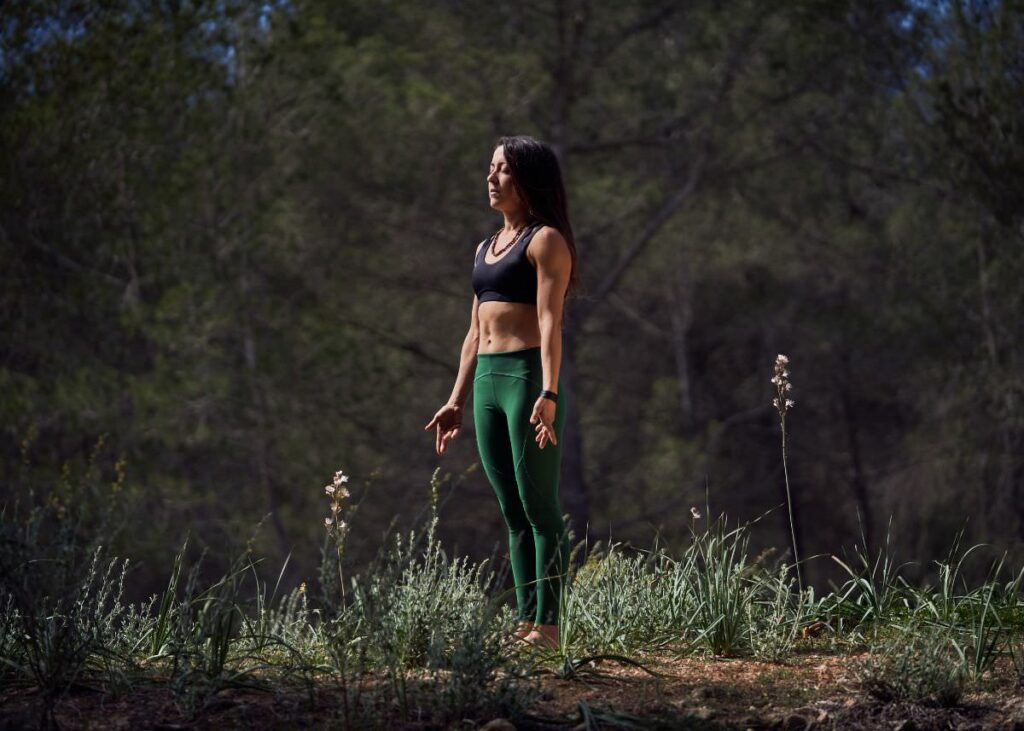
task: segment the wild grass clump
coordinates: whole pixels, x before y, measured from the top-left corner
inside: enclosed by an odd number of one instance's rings
[[[900,701],[938,705],[946,707],[957,705],[961,700],[968,677],[968,662],[962,648],[944,628],[934,625],[910,625],[876,646],[872,654],[860,663],[855,673],[863,689],[871,695],[885,702]]]
[[[901,622],[913,613],[912,609],[913,591],[900,572],[907,563],[897,564],[891,548],[891,525],[884,544],[873,559],[860,546],[855,546],[856,561],[846,562],[833,555],[832,559],[851,576],[840,588],[828,598],[829,610],[838,618],[842,618],[847,626],[872,633],[872,638],[879,632],[896,623]]]
[[[324,606],[324,621],[316,631],[329,653],[331,667],[342,682],[347,722],[369,721],[382,698],[396,705],[400,719],[429,718],[439,721],[519,716],[532,702],[537,691],[526,679],[529,663],[508,652],[504,640],[513,618],[502,597],[491,595],[496,577],[487,560],[475,565],[466,557],[450,558],[436,537],[438,471],[432,477],[432,516],[425,530],[413,528],[386,541],[365,573],[350,580],[345,600]],[[338,529],[337,490],[332,493],[332,515],[328,530],[336,544],[348,535]],[[366,677],[380,677],[372,704],[359,684]],[[344,551],[325,551],[325,563],[333,563]],[[321,575],[334,576],[334,569],[326,569]]]
[[[86,675],[103,677],[116,689],[131,667],[131,659],[119,651],[123,645],[121,627],[127,609],[121,602],[128,561],[106,556],[102,540],[118,534],[126,507],[118,498],[123,488],[123,462],[115,463],[116,479],[105,482],[95,462],[105,443],[100,438],[80,474],[66,464],[59,480],[42,494],[29,486],[13,504],[5,503],[0,510],[0,605],[4,612],[0,624],[0,664],[6,686],[28,685],[42,691],[40,727],[54,727],[53,709],[58,699]]]
[[[453,649],[457,640],[489,600],[487,592],[491,574],[484,574],[487,561],[471,567],[467,557],[449,559],[436,539],[432,524],[426,535],[426,546],[421,546],[420,536],[414,528],[407,536],[395,535],[387,550],[353,586],[352,603],[364,623],[364,631],[375,639],[366,655],[369,661],[383,666],[407,668],[425,666],[429,658]]]
[[[605,552],[598,545],[589,554],[585,562],[576,572],[564,600],[560,629],[564,639],[575,652],[591,654],[630,652],[642,647],[659,647],[678,637],[678,630],[685,622],[669,613],[676,607],[672,604],[673,590],[663,563],[665,556],[659,553],[627,555],[619,543],[611,543]]]
[[[728,529],[724,514],[700,531],[691,529],[692,539],[678,558],[658,549],[626,555],[619,544],[612,544],[606,553],[592,552],[577,574],[568,599],[565,621],[574,651],[594,653],[669,650],[682,655],[697,651],[728,656],[749,654],[768,659],[778,659],[793,648],[813,602],[812,591],[800,592],[789,577],[790,567],[783,565],[775,573],[762,564],[763,556],[748,563],[749,525]]]
[[[799,583],[791,573],[791,567],[782,562],[775,574],[765,571],[761,578],[754,599],[746,604],[748,641],[750,652],[759,659],[779,662],[792,653],[801,637],[801,628],[807,625],[808,618],[815,614],[815,604],[813,586],[801,591],[795,584]]]

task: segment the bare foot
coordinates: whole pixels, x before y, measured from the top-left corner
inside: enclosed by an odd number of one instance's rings
[[[520,621],[513,632],[512,635],[522,640],[534,627],[534,623],[530,621]]]
[[[556,649],[560,647],[559,632],[557,625],[549,625],[535,624],[532,630],[522,639],[536,646],[551,649]]]

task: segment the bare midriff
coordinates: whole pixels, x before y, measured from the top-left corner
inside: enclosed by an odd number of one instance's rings
[[[488,301],[478,304],[479,340],[478,353],[484,353],[517,350],[539,346],[541,339],[536,304]]]

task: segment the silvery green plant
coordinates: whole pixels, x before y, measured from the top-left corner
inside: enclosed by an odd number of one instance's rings
[[[370,662],[385,667],[424,667],[431,644],[439,643],[450,648],[475,607],[488,603],[487,592],[494,574],[487,574],[488,560],[471,567],[468,557],[449,559],[436,536],[436,521],[432,520],[425,532],[413,528],[405,535],[396,532],[384,545],[365,574],[352,582],[352,606],[361,618],[365,634],[375,639],[368,649]]]
[[[567,598],[567,612],[562,615],[564,619],[575,626],[568,632],[574,651],[584,653],[626,652],[647,646],[659,633],[664,623],[662,582],[665,572],[652,567],[649,558],[641,553],[625,556],[617,543],[612,543],[604,555],[592,552],[584,565],[576,574],[572,589]]]
[[[755,598],[747,605],[750,645],[754,656],[771,661],[780,660],[793,650],[800,636],[800,628],[814,603],[812,587],[802,592],[799,587],[793,588],[794,580],[789,574],[789,567],[783,562],[776,575],[766,574],[759,582]]]
[[[695,553],[694,584],[697,628],[706,647],[715,655],[735,655],[749,648],[748,625],[750,604],[754,599],[757,587],[753,566],[747,565],[747,552],[749,536],[744,525],[726,532],[724,513],[699,534],[695,534],[691,550]]]
[[[853,618],[856,624],[865,625],[874,633],[910,614],[913,591],[899,571],[910,562],[897,565],[890,547],[891,521],[884,545],[872,561],[864,550],[854,547],[860,567],[855,569],[834,555],[830,557],[851,576],[829,600],[833,612]]]
[[[1006,607],[1011,615],[1018,606],[1018,594],[1020,586],[1021,574],[1009,584],[1007,594],[1003,594],[998,580],[1006,558],[1005,552],[992,571],[991,577],[983,586],[963,597],[965,621],[961,621],[960,629],[964,637],[969,670],[972,680],[979,680],[985,672],[991,669],[1001,654],[1011,632],[1010,628],[1005,625],[999,609],[1006,596],[1012,597],[1012,607]]]
[[[982,548],[986,544],[976,544],[958,556],[963,535],[963,528],[955,536],[946,561],[937,561],[939,582],[934,592],[929,586],[913,591],[917,598],[916,610],[925,612],[936,621],[951,624],[958,622],[963,603],[963,595],[958,595],[957,579],[959,578],[964,590],[967,591],[966,581],[960,573],[967,558],[975,551]]]
[[[670,650],[677,654],[688,654],[700,646],[716,654],[740,654],[748,651],[779,658],[795,644],[801,622],[814,604],[813,591],[798,592],[781,576],[774,576],[756,564],[747,564],[747,526],[727,532],[723,516],[699,532],[695,527],[702,514],[693,508],[692,540],[679,557],[673,557],[658,549],[627,555],[616,542],[603,553],[595,547],[576,576],[564,618],[573,651],[595,653]]]
[[[411,529],[408,534],[396,533],[382,548],[365,574],[351,579],[351,601],[317,631],[328,644],[333,667],[351,681],[364,672],[382,671],[387,679],[386,693],[395,703],[402,718],[411,721],[418,713],[441,719],[492,718],[496,715],[516,713],[528,705],[535,689],[524,678],[531,661],[506,652],[504,635],[513,617],[500,598],[489,596],[495,579],[488,560],[472,565],[467,557],[449,559],[436,536],[437,516],[434,511],[426,531]],[[346,720],[356,724],[371,708],[360,700],[358,688],[344,696]]]
[[[201,564],[206,554],[205,549],[190,569],[179,599],[177,594],[182,564],[180,558],[176,561],[166,600],[166,636],[159,654],[154,659],[171,662],[171,686],[179,708],[190,717],[195,717],[217,693],[227,688],[242,686],[269,688],[268,684],[255,673],[267,667],[266,661],[249,649],[267,643],[264,639],[243,636],[246,608],[243,593],[244,579],[252,568],[251,547],[242,553],[233,559],[227,573],[204,589],[199,589]]]
[[[86,673],[101,673],[117,687],[124,685],[131,660],[118,652],[117,636],[120,619],[126,608],[121,604],[124,577],[128,563],[115,557],[101,558],[105,547],[82,532],[82,514],[104,513],[102,505],[85,507],[76,501],[53,497],[40,504],[32,504],[32,493],[23,518],[19,516],[17,506],[9,513],[6,505],[0,513],[0,604],[6,608],[0,645],[0,659],[10,683],[38,687],[43,699],[40,724],[52,727],[56,702]]]
[[[968,662],[963,650],[946,629],[940,626],[910,622],[894,635],[875,646],[871,655],[855,666],[855,675],[864,690],[883,701],[933,702],[945,706],[957,705],[962,697],[969,671]]]
[[[517,719],[523,715],[540,695],[540,689],[529,677],[534,668],[534,657],[509,655],[503,637],[510,617],[501,611],[505,607],[492,601],[469,604],[450,646],[440,642],[432,644],[427,659],[428,673],[424,681],[416,685],[416,706],[427,709],[434,718],[453,720],[473,719],[480,722],[498,717]]]

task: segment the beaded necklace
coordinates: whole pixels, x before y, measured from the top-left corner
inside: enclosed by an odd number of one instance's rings
[[[499,228],[492,236],[489,243],[489,247],[494,258],[498,259],[502,254],[513,246],[521,239],[523,234],[530,225],[525,222],[516,232],[512,239],[499,251],[495,251],[495,246],[497,238],[502,231],[503,227]]]

